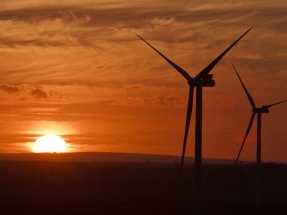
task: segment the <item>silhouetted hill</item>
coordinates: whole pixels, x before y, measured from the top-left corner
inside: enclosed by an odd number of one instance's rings
[[[68,162],[34,161],[0,161],[0,214],[94,214],[103,215],[120,214],[127,215],[132,214],[143,215],[150,214],[179,215],[192,214],[193,198],[193,165],[188,163],[185,167],[182,178],[179,177],[179,163],[164,163],[142,162],[133,163],[117,162]],[[262,164],[262,204],[260,208],[256,207],[254,203],[255,197],[255,164],[235,165],[224,165],[204,164],[202,170],[202,215],[259,215],[267,215],[271,214],[282,215],[287,215],[287,164]]]
[[[146,161],[162,163],[171,163],[175,162],[180,163],[180,156],[165,155],[149,154],[140,154],[122,153],[100,152],[84,152],[82,153],[26,153],[4,154],[0,154],[0,160],[21,161],[47,161],[70,162],[146,162]],[[229,164],[233,162],[233,160],[221,159],[217,159],[203,158],[203,163],[216,164]],[[190,157],[186,157],[185,160],[186,163],[193,163],[195,158]]]

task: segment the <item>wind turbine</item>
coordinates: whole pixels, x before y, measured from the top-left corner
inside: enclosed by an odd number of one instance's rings
[[[193,97],[194,87],[198,88],[196,89],[196,116],[195,139],[195,189],[194,208],[195,214],[201,214],[201,171],[202,149],[202,87],[214,87],[216,83],[212,79],[213,75],[209,73],[213,68],[228,51],[246,34],[251,30],[251,28],[248,30],[234,42],[223,52],[205,68],[193,78],[184,70],[166,57],[160,52],[150,44],[137,34],[136,35],[148,45],[153,49],[162,57],[174,68],[186,79],[189,85],[189,95],[187,111],[186,118],[186,122],[184,136],[180,171],[182,171],[184,160],[186,145],[192,112],[193,102]]]
[[[244,84],[239,75],[233,64],[232,65],[240,81],[245,92],[252,107],[252,115],[245,135],[235,163],[235,166],[237,163],[240,155],[245,142],[253,123],[254,118],[257,113],[257,142],[256,163],[256,204],[260,206],[260,194],[261,174],[260,169],[261,163],[261,114],[264,113],[269,113],[269,108],[271,107],[287,101],[287,100],[279,102],[269,105],[264,105],[260,108],[256,108],[255,103]]]

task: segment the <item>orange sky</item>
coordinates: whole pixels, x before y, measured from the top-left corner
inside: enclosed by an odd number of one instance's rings
[[[251,107],[230,62],[234,63],[246,86],[253,97],[257,106],[270,104],[287,99],[287,74],[286,70],[287,48],[286,38],[287,28],[287,3],[277,0],[267,3],[263,1],[218,1],[184,1],[175,4],[168,0],[154,2],[146,0],[132,1],[107,1],[87,0],[79,1],[5,0],[0,2],[0,52],[1,56],[0,109],[0,153],[29,152],[36,138],[45,134],[58,134],[68,143],[70,152],[89,151],[127,152],[181,155],[188,93],[188,86],[184,78],[157,54],[133,33],[140,35],[173,61],[187,71],[193,77],[249,28],[254,27],[217,65],[211,72],[217,85],[213,88],[205,88],[203,94],[203,157],[235,159],[239,149],[251,115]],[[263,114],[262,149],[262,161],[287,161],[287,103],[270,108],[270,114]],[[241,159],[255,160],[256,128],[256,120],[241,155]],[[193,157],[194,139],[194,116],[193,114],[186,154]]]

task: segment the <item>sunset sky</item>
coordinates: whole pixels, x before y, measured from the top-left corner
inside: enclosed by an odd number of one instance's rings
[[[170,59],[188,72],[193,77],[197,74],[249,28],[254,28],[227,53],[212,71],[216,84],[214,88],[203,88],[203,157],[235,159],[239,149],[252,113],[250,104],[231,65],[233,63],[258,107],[287,99],[287,41],[287,2],[281,0],[267,1],[190,1],[161,0],[156,2],[148,0],[121,1],[115,0],[64,0],[60,1],[28,0],[2,0],[0,4],[0,54],[1,58],[0,107],[0,153],[31,152],[34,141],[39,137],[46,134],[60,135],[68,143],[68,152],[119,152],[181,155],[189,86],[184,78],[154,51],[135,35],[136,32]],[[262,160],[287,162],[287,103],[270,108],[270,114],[262,114]],[[247,160],[255,160],[256,138],[256,119],[240,158]],[[194,156],[194,114],[192,118],[187,149],[187,156]]]

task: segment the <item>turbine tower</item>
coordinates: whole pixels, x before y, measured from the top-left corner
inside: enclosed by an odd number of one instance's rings
[[[223,52],[205,68],[193,78],[184,70],[166,57],[141,37],[136,34],[137,36],[153,49],[171,65],[175,69],[186,79],[189,86],[189,96],[187,109],[185,130],[184,135],[181,163],[180,171],[182,174],[186,145],[192,112],[193,102],[193,97],[194,87],[197,87],[196,94],[196,115],[195,138],[195,175],[194,214],[197,215],[201,213],[201,177],[202,143],[202,87],[214,87],[216,83],[212,79],[213,75],[209,74],[209,73],[213,68],[228,51],[246,34],[251,30],[251,28],[248,30],[234,42]]]
[[[269,105],[264,105],[260,108],[256,108],[255,103],[244,84],[239,75],[233,64],[232,65],[238,77],[245,92],[252,107],[252,115],[245,135],[235,163],[235,166],[237,163],[240,155],[250,130],[252,126],[255,115],[257,114],[257,141],[256,162],[256,203],[259,207],[260,203],[260,199],[261,173],[261,167],[260,169],[261,163],[261,114],[264,113],[269,113],[269,108],[271,107],[287,101],[287,100],[279,102]]]

